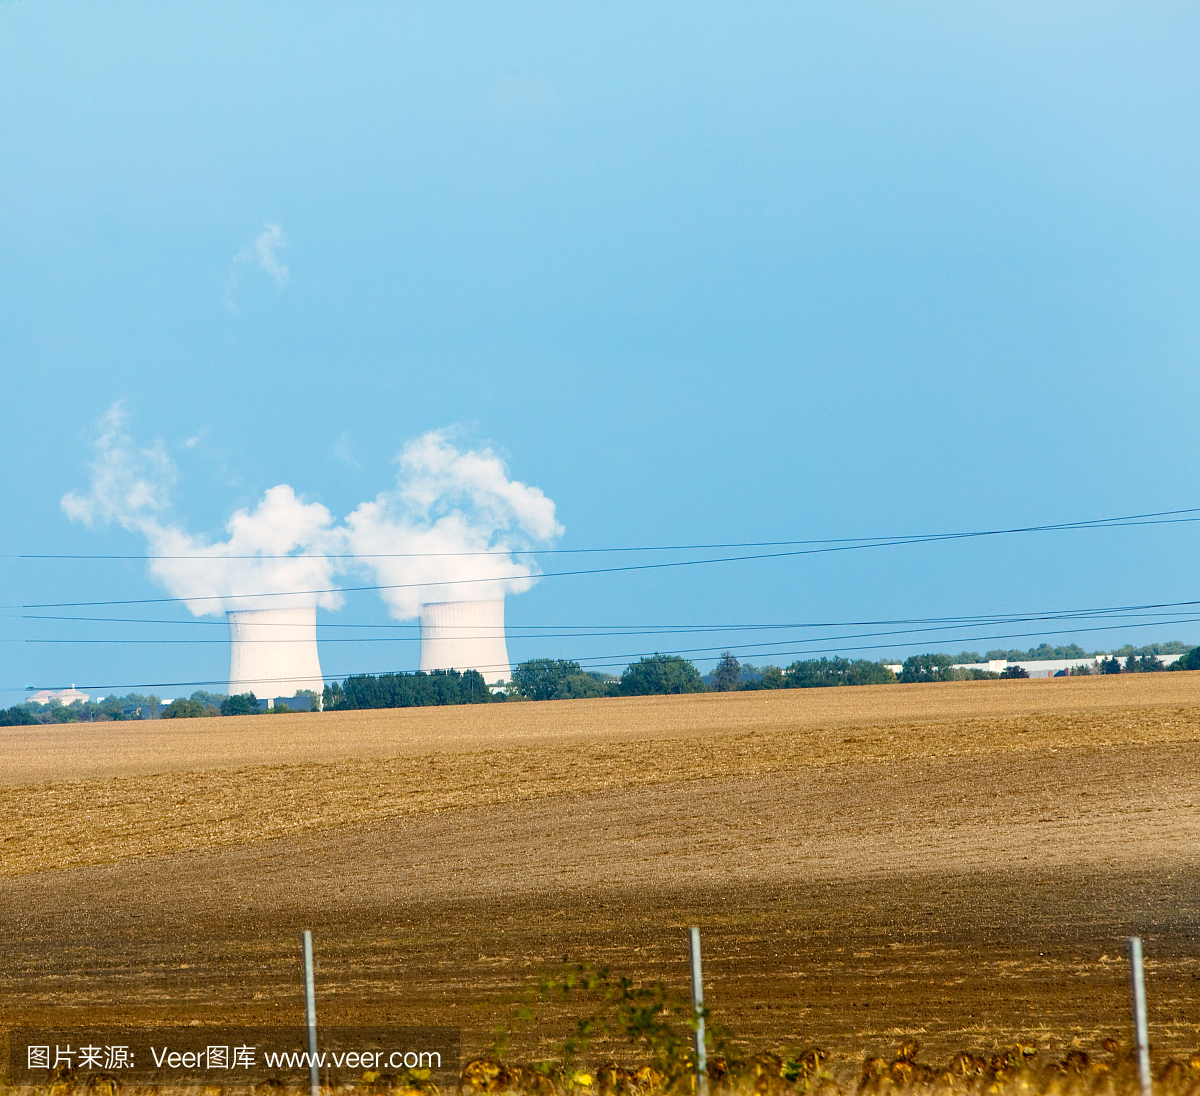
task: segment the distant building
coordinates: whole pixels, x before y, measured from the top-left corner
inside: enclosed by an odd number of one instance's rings
[[[1011,661],[1003,659],[994,659],[984,663],[968,664],[956,664],[954,669],[976,669],[999,673],[1012,666],[1018,666],[1026,670],[1031,678],[1047,678],[1059,676],[1069,676],[1072,669],[1079,667],[1088,667],[1094,675],[1100,673],[1100,662],[1108,656],[1100,655],[1093,657],[1087,656],[1071,659],[1036,660],[1030,659]],[[1169,666],[1180,658],[1181,654],[1158,655],[1164,666]]]
[[[280,706],[286,706],[292,711],[311,711],[313,707],[313,698],[309,696],[294,696],[257,699],[257,703],[260,711],[270,710]]]
[[[60,704],[65,707],[77,701],[84,703],[89,702],[89,694],[79,691],[73,683],[69,689],[59,690],[40,690],[28,696],[25,703],[34,703],[47,705],[52,704]]]
[[[1100,662],[1109,656],[1082,656],[1074,659],[1035,660],[1031,659],[1012,661],[1005,659],[994,659],[983,662],[954,664],[953,668],[959,670],[977,670],[999,674],[1009,667],[1018,666],[1026,670],[1030,678],[1046,678],[1070,675],[1071,670],[1077,667],[1088,667],[1094,675],[1100,673]],[[1183,656],[1179,654],[1165,654],[1158,656],[1165,668]],[[886,667],[899,676],[903,668],[901,663],[885,663]]]

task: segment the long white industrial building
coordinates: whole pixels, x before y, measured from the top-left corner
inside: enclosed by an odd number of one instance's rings
[[[1095,674],[1100,673],[1100,663],[1106,656],[1102,654],[1094,656],[1085,656],[1072,659],[1039,660],[1029,659],[1013,661],[1005,659],[994,659],[980,663],[966,663],[954,664],[953,669],[974,670],[1001,673],[1007,668],[1016,666],[1025,669],[1031,679],[1053,677],[1061,673],[1068,676],[1071,670],[1077,667],[1085,667]],[[1169,666],[1183,656],[1179,654],[1157,655],[1164,667]],[[894,673],[899,674],[903,668],[903,663],[884,663]],[[1124,665],[1124,656],[1120,658]]]

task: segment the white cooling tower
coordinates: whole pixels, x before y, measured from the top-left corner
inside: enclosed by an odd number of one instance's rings
[[[420,670],[427,671],[435,669],[478,670],[489,684],[508,680],[510,673],[504,630],[504,602],[503,598],[494,600],[431,603],[423,604],[420,609],[421,643]]]
[[[228,695],[252,692],[259,698],[292,697],[298,689],[312,690],[320,696],[324,685],[318,658],[315,607],[228,611],[227,615],[231,645]]]

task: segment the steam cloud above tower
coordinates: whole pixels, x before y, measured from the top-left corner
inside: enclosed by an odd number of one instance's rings
[[[422,603],[496,599],[528,589],[538,577],[535,563],[513,557],[562,534],[553,502],[539,489],[509,478],[503,460],[489,449],[459,449],[445,431],[432,431],[407,443],[399,455],[396,486],[357,506],[341,525],[324,505],[300,501],[292,487],[283,483],[267,490],[253,509],[238,510],[225,525],[227,539],[214,541],[193,534],[167,517],[178,472],[162,442],[140,448],[127,433],[125,409],[118,402],[102,417],[88,492],[65,494],[60,503],[68,518],[91,525],[115,523],[146,538],[151,575],[197,617],[235,610],[340,607],[344,599],[334,588],[339,572],[368,570],[380,585],[400,587],[381,591],[391,615],[399,621],[417,616]]]
[[[529,589],[537,572],[531,561],[518,561],[513,555],[559,536],[565,531],[555,518],[555,505],[540,489],[509,479],[503,461],[489,449],[459,451],[442,431],[432,431],[407,444],[400,455],[397,487],[356,508],[346,520],[347,543],[352,553],[371,567],[382,593],[391,614],[397,621],[415,617],[423,603],[494,600]]]
[[[126,433],[123,406],[116,404],[104,416],[91,469],[91,490],[85,495],[69,492],[60,502],[68,518],[90,525],[116,523],[147,538],[150,572],[173,596],[182,599],[195,616],[219,615],[229,610],[313,607],[336,609],[342,604],[341,594],[330,592],[339,560],[321,557],[343,551],[343,531],[335,527],[329,510],[318,503],[302,503],[288,484],[268,489],[254,510],[239,510],[226,522],[227,540],[211,543],[164,519],[178,472],[161,442],[140,449]]]

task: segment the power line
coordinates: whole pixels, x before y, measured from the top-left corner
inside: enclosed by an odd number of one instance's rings
[[[23,641],[31,644],[50,645],[226,645],[228,639],[182,639],[34,638]],[[907,628],[891,631],[858,633],[810,638],[807,642],[821,642],[885,636],[918,636],[932,632],[943,632],[975,627],[977,623],[943,624],[922,628]],[[351,643],[415,643],[421,641],[419,636],[369,637],[329,638],[322,641],[325,645]],[[550,633],[541,635],[516,637],[521,639],[590,638],[604,638],[633,635],[676,634],[678,633],[635,632],[606,632],[578,634]],[[311,638],[239,640],[239,645],[262,644],[275,646],[288,643],[310,644]],[[778,638],[767,642],[734,644],[741,651],[778,644]],[[696,654],[720,650],[721,646],[697,648],[678,649],[677,654]],[[1109,630],[1125,624],[1123,619],[1092,630]],[[1139,626],[1180,622],[1156,620]],[[997,620],[995,624],[1021,622]],[[498,638],[494,636],[478,638]]]
[[[944,635],[948,631],[973,627],[970,623],[951,626],[813,637],[803,642],[812,643],[830,643],[853,639],[891,637],[919,637],[939,632],[944,638],[931,640],[938,643],[975,641],[971,639]],[[86,639],[36,639],[25,641],[36,644],[119,645],[188,645],[227,644],[224,639],[130,640]],[[777,646],[778,640],[768,642],[729,644],[710,647],[676,648],[670,653],[700,657],[725,650],[747,652],[756,658],[766,654],[798,653],[773,651],[763,652],[758,649]],[[1112,630],[1118,624],[1111,623],[1101,626],[1045,632],[1035,632],[985,638],[1020,638],[1034,636]],[[398,637],[390,640],[367,638],[329,639],[326,644],[345,643],[417,642],[419,637]],[[1137,624],[1121,624],[1126,627],[1151,627],[1200,621],[1200,615],[1173,620],[1158,620]],[[240,640],[239,645],[260,643],[271,645],[290,643],[310,644],[308,639],[278,640]],[[630,654],[613,654],[592,656],[596,658],[637,658],[652,652],[641,651]],[[883,646],[896,646],[894,642],[886,645],[875,645],[876,649]],[[856,650],[866,648],[839,648]]]
[[[896,543],[912,543],[920,540],[999,535],[1013,533],[1092,528],[1118,528],[1132,525],[1165,524],[1200,521],[1200,517],[1178,517],[1187,514],[1200,515],[1200,508],[1184,509],[1007,529],[935,534],[909,534],[846,538],[801,539],[747,542],[722,542],[676,545],[623,546],[594,548],[496,549],[444,552],[356,553],[222,554],[184,554],[158,555],[151,558],[167,560],[219,560],[325,559],[336,560],[411,558],[449,558],[526,555],[565,555],[707,550],[805,545],[839,545],[876,547]],[[128,560],[148,558],[145,554],[88,554],[27,553],[8,557],[26,560]]]
[[[755,658],[801,655],[811,657],[894,649],[895,643],[849,646],[841,645],[817,649],[795,649],[755,652]],[[1087,628],[1000,634],[1002,635],[955,637],[954,642],[987,642],[1004,639],[1023,639],[1111,630],[1112,625]],[[228,685],[227,680],[209,680],[129,684],[87,684],[77,687],[91,690],[181,688],[185,686]],[[658,654],[681,654],[677,651],[661,652],[644,651],[621,655],[609,654],[564,661],[578,661],[583,668],[625,667],[631,660]],[[1134,628],[1157,627],[1165,625],[1200,622],[1200,616],[1189,616],[1172,620],[1156,621],[1124,626]],[[395,670],[373,671],[358,671],[352,673],[326,674],[324,678],[330,681],[355,676],[395,673]],[[281,685],[309,679],[304,676],[259,679]],[[934,637],[926,641],[933,645],[940,645],[940,641]],[[600,659],[620,659],[621,661],[607,662]],[[42,686],[41,688],[62,688],[63,686]],[[502,667],[485,667],[490,671]],[[744,649],[735,645],[732,650]],[[722,648],[708,648],[714,652]]]
[[[797,630],[803,629],[909,625],[973,626],[1042,620],[1051,621],[1076,619],[1085,620],[1100,616],[1158,615],[1200,604],[1199,600],[1068,609],[1048,609],[934,617],[839,621],[766,623],[648,625],[644,624],[581,625],[546,624],[542,625],[508,625],[505,630],[506,635],[521,639],[572,638],[624,635]],[[222,620],[122,618],[26,614],[22,619],[52,621],[226,627]],[[417,623],[367,624],[319,622],[317,628],[391,631],[420,629]],[[295,629],[297,624],[285,622],[263,622],[262,626]],[[473,625],[443,626],[474,634],[478,629]],[[31,642],[75,642],[71,640],[27,640]],[[131,640],[122,642],[165,642],[161,640]],[[172,642],[210,642],[184,640]]]
[[[124,599],[26,604],[19,608],[33,609],[163,604],[187,602],[226,602],[236,600],[288,597],[313,597],[322,595],[452,586],[654,570],[795,557],[880,548],[1029,533],[1125,527],[1125,526],[1200,521],[1200,517],[1174,518],[1169,521],[1143,520],[1180,514],[1199,514],[1200,507],[1189,510],[1167,511],[1151,514],[1032,526],[938,534],[925,534],[889,539],[878,539],[867,542],[841,543],[819,547],[696,560],[686,560],[581,569],[522,576],[505,575],[305,590],[269,591],[248,594],[204,595],[147,599]]]

